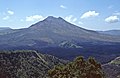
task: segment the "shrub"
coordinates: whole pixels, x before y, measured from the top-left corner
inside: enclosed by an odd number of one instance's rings
[[[91,57],[87,60],[83,60],[85,59],[81,56],[80,56],[76,58],[75,59],[74,61],[69,63],[65,65],[60,65],[56,66],[52,69],[48,71],[48,74],[49,78],[104,78],[104,74],[102,70],[101,64],[97,62],[94,58]]]

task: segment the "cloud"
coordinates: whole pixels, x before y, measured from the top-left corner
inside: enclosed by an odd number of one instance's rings
[[[60,5],[61,8],[66,9],[67,7],[63,5]]]
[[[44,19],[44,17],[40,15],[34,15],[32,16],[28,16],[26,17],[26,21],[33,21],[31,22],[35,21],[39,21],[38,20],[40,21]]]
[[[7,13],[3,12],[4,18],[3,16],[3,20],[7,20],[10,19],[11,15],[15,14],[14,13],[13,11],[9,10],[8,9]]]
[[[11,17],[8,16],[6,16],[2,18],[4,19],[2,20],[7,20]]]
[[[67,21],[71,23],[75,24],[76,20],[77,22],[77,18],[76,18],[72,15],[68,15],[70,16],[66,16],[65,19]]]
[[[119,21],[119,18],[116,16],[110,16],[106,18],[105,21],[109,23],[115,23]]]
[[[8,10],[10,11],[7,11],[8,14],[13,15],[14,13],[15,12]]]
[[[79,21],[78,24],[83,25],[83,22]]]
[[[100,14],[94,11],[89,11],[85,13],[81,16],[81,19],[85,18],[94,17],[99,15]]]
[[[83,22],[79,21],[77,18],[72,15],[68,15],[70,16],[66,16],[64,19],[69,22],[75,25],[80,26],[78,25],[83,25]]]

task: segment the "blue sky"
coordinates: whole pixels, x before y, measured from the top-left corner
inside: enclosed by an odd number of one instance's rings
[[[67,21],[77,25],[84,28],[95,30],[108,30],[115,29],[120,30],[120,0],[0,0],[0,27],[10,27],[16,29],[21,28],[25,28],[30,26],[30,25],[35,23],[44,19],[48,16],[62,17],[63,18]]]

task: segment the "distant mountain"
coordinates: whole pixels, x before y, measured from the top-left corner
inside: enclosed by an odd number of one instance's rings
[[[21,29],[15,30],[7,34],[4,34],[0,35],[0,50],[24,50],[22,49],[35,50],[40,51],[40,52],[57,56],[64,59],[72,59],[79,55],[82,55],[86,57],[91,56],[98,58],[96,59],[102,62],[106,62],[110,60],[119,55],[120,55],[120,49],[119,51],[120,45],[120,37],[116,36],[113,36],[99,33],[96,31],[88,30],[77,26],[70,23],[66,21],[62,18],[60,17],[56,18],[52,16],[50,16],[48,17],[42,21],[36,23],[32,25],[28,28]],[[103,60],[104,59],[106,60]]]
[[[0,54],[0,78],[46,78],[48,70],[52,68],[53,68],[53,66],[61,64],[61,65],[67,63],[67,61],[62,60],[50,55],[46,55],[38,53],[35,51],[29,50],[27,51],[24,50],[20,51],[5,51],[7,52],[3,51],[5,52],[1,51]]]
[[[103,68],[106,74],[107,78],[120,78],[120,57],[118,57],[116,58],[107,64],[103,65]]]
[[[120,36],[120,30],[110,30],[106,31],[100,31],[100,33],[111,35]]]
[[[3,35],[12,33],[16,31],[17,30],[14,30],[8,27],[0,27],[0,35]]]
[[[3,30],[8,30],[12,28],[7,27],[0,27],[0,31]]]

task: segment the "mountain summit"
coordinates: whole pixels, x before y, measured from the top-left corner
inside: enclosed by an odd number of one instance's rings
[[[66,21],[62,18],[60,17],[56,18],[58,17],[49,16],[44,20],[51,21],[57,20],[61,21],[59,20]]]
[[[31,27],[30,25],[30,28],[34,28],[38,27],[36,28],[41,27],[54,27],[52,26],[57,27],[59,26],[60,27],[68,25],[67,26],[69,25],[67,24],[71,24],[62,18],[60,17],[57,18],[52,16],[48,16],[47,18],[42,21],[38,22],[37,23],[32,25]]]

